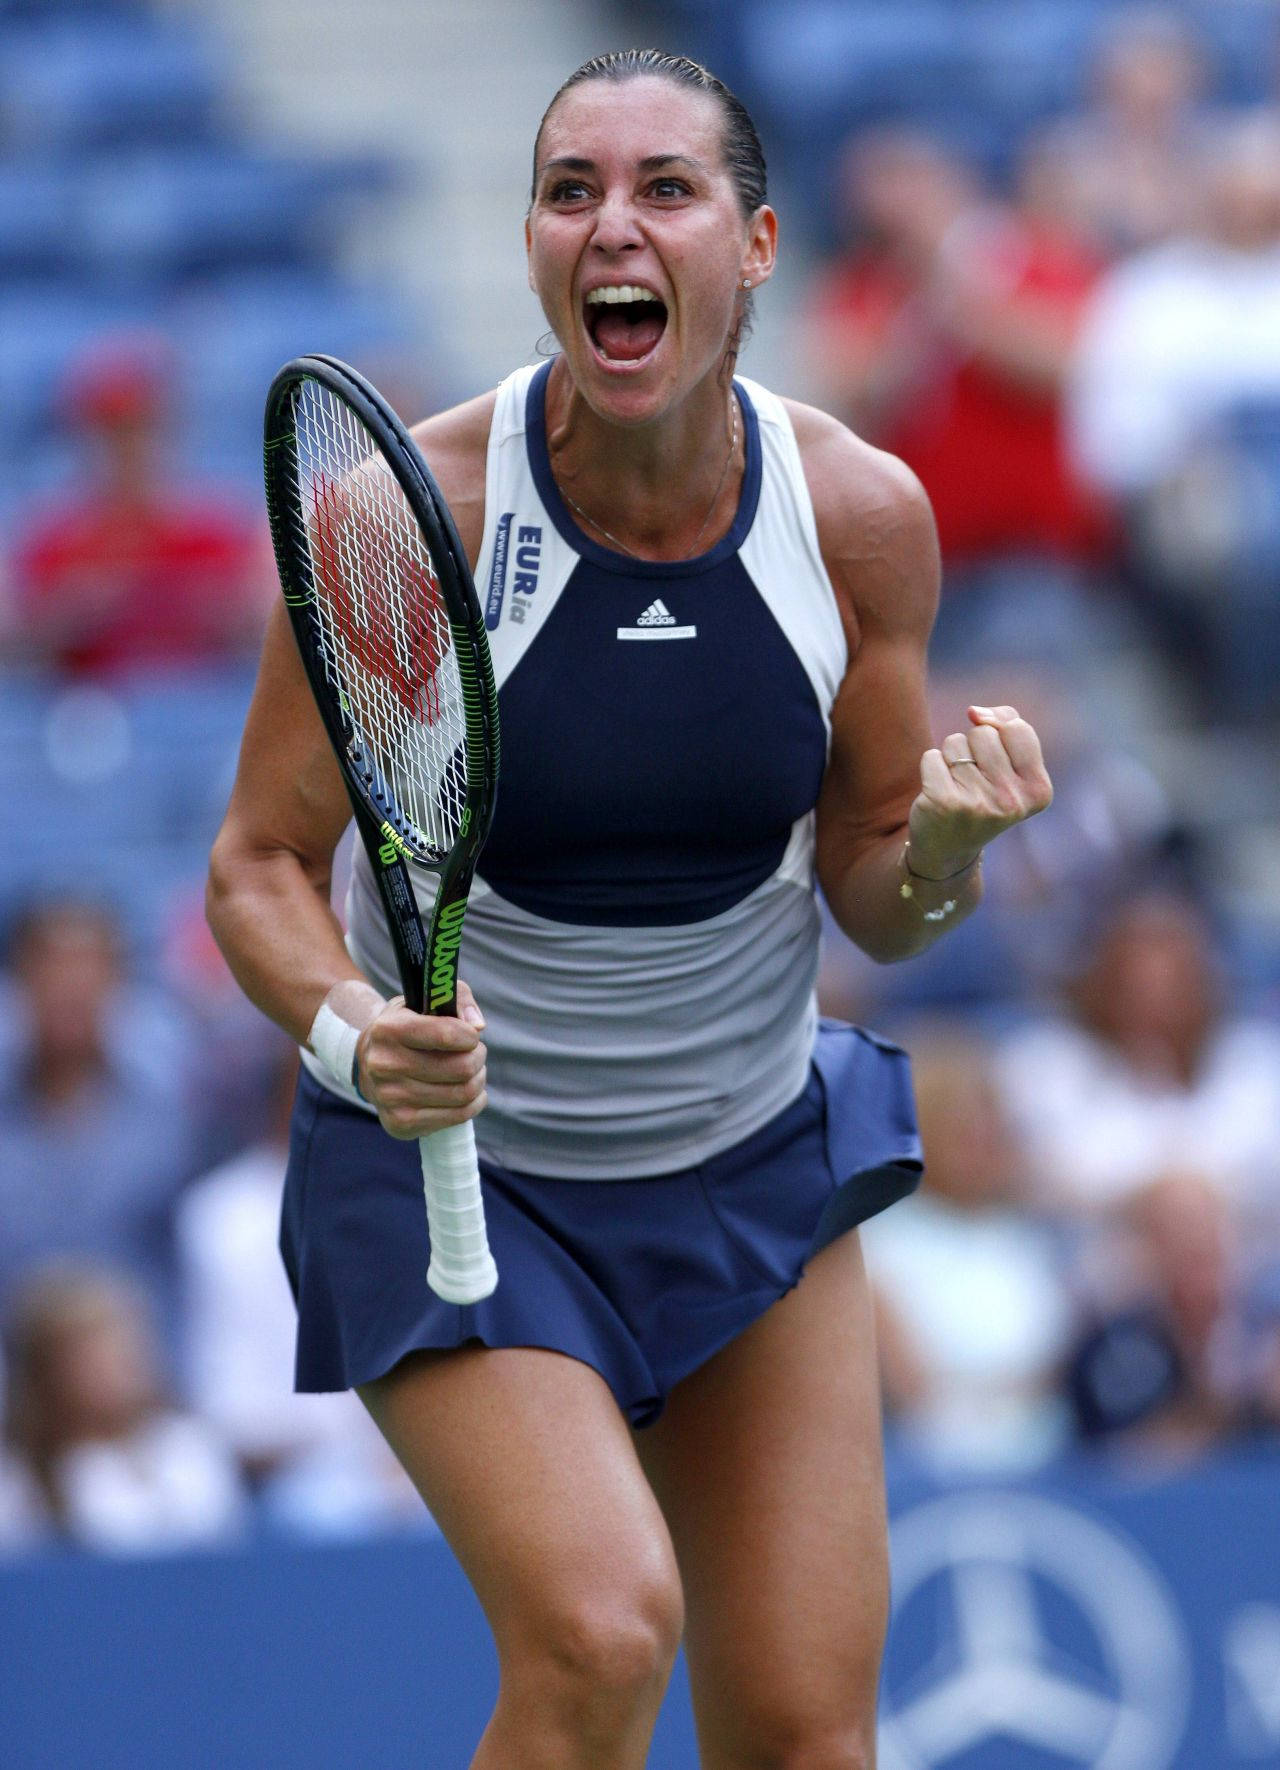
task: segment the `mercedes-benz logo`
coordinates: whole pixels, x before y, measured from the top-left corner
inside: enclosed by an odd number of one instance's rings
[[[984,1742],[1004,1741],[1000,1765],[1077,1764],[1084,1770],[1168,1770],[1185,1728],[1190,1679],[1189,1656],[1177,1612],[1159,1576],[1122,1537],[1065,1506],[1023,1493],[954,1495],[926,1503],[896,1519],[893,1531],[894,1621],[907,1641],[927,1633],[931,1646],[904,1670],[891,1650],[882,1704],[881,1770],[943,1770]]]

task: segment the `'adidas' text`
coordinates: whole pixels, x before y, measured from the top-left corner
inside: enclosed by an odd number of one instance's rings
[[[643,640],[689,638],[696,637],[697,626],[678,626],[676,617],[668,609],[662,599],[658,597],[638,617],[634,626],[617,628],[618,640]]]

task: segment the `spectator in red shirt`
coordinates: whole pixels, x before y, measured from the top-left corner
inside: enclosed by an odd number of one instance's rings
[[[14,576],[16,646],[79,674],[108,675],[139,666],[202,663],[241,653],[258,640],[269,580],[259,526],[234,499],[206,491],[176,487],[163,459],[173,369],[161,344],[148,338],[104,340],[73,365],[62,393],[63,416],[90,449],[91,465],[86,485],[32,521],[17,541]]]
[[[1080,241],[1029,213],[989,200],[965,168],[922,134],[887,129],[854,137],[848,150],[842,186],[851,248],[823,271],[812,308],[813,358],[823,398],[865,436],[903,458],[919,475],[933,503],[945,560],[966,563],[1017,553],[1091,562],[1105,555],[1111,538],[1107,510],[1071,469],[1063,447],[1060,398],[1079,318],[1100,266]]]

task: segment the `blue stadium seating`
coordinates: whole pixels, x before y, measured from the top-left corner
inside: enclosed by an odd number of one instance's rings
[[[57,19],[91,16],[119,18],[126,15],[147,15],[152,10],[149,0],[0,0],[0,25],[17,20],[45,23]]]
[[[131,283],[165,282],[240,265],[324,264],[330,254],[334,211],[355,178],[345,165],[322,170],[307,161],[222,145],[191,144],[175,148],[150,148],[97,157],[83,177],[78,219],[82,252],[90,273]],[[372,185],[379,169],[367,162],[357,168]]]
[[[89,148],[137,140],[171,141],[210,134],[217,120],[224,76],[210,44],[186,22],[165,22],[147,12],[62,13],[52,18],[0,20],[0,133],[17,148]]]
[[[292,356],[317,349],[356,362],[407,337],[408,326],[385,297],[331,277],[282,269],[231,273],[202,281],[176,300],[168,311],[168,323],[181,348],[186,375],[182,405],[198,416],[205,447],[243,462],[245,474],[259,475],[263,397],[273,374]]]
[[[118,905],[140,953],[153,953],[174,902],[197,888],[228,796],[251,685],[247,669],[230,668],[141,677],[109,689],[67,687],[43,675],[8,671],[0,677],[0,742],[16,789],[0,794],[0,927],[31,893],[91,887]]]
[[[24,160],[0,161],[0,277],[65,274],[75,269],[77,257],[74,236],[79,176],[75,168],[65,163]]]
[[[58,425],[57,398],[63,372],[83,347],[100,334],[141,329],[168,331],[181,352],[199,345],[203,356],[186,389],[196,400],[182,438],[181,464],[190,471],[215,469],[256,485],[261,394],[279,362],[302,349],[325,347],[346,355],[405,336],[405,322],[375,294],[342,289],[330,269],[351,210],[388,190],[399,174],[384,154],[311,155],[261,148],[232,125],[222,52],[199,25],[134,0],[0,0],[0,417],[0,523],[34,496],[63,484],[75,467],[72,440]]]

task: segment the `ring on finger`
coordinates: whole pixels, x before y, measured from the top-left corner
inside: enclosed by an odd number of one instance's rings
[[[977,760],[971,756],[964,756],[956,758],[947,758],[947,765],[952,769],[966,765],[979,766]]]

